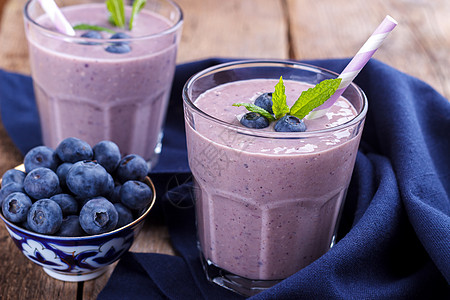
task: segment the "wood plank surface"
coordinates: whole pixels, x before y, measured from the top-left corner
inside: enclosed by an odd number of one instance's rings
[[[399,24],[376,53],[373,57],[408,74],[416,77],[428,83],[448,99],[450,98],[450,1],[404,0],[373,0],[333,1],[329,0],[317,1],[312,6],[309,0],[288,0],[293,55],[295,59],[332,58],[353,57],[358,50],[386,15],[391,15]]]
[[[324,0],[318,1],[296,0],[177,0],[184,12],[184,24],[177,62],[179,63],[212,57],[299,59],[343,58],[353,56],[387,13],[398,20],[399,24],[374,57],[428,83],[448,99],[450,98],[450,18],[450,0],[353,0]],[[98,279],[85,282],[82,289],[75,283],[66,283],[52,279],[20,253],[9,237],[2,224],[0,230],[0,299],[95,299],[108,280],[111,271]],[[26,41],[23,26],[22,11],[25,0],[0,0],[0,68],[30,75]],[[174,254],[166,227],[159,218],[148,221],[132,249],[134,251]],[[19,163],[23,158],[8,136],[0,121],[0,174]]]

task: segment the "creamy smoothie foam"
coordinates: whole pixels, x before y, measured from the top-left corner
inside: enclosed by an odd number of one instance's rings
[[[352,127],[314,135],[314,131],[326,129],[345,123],[354,118],[357,114],[352,104],[342,97],[332,107],[325,117],[314,120],[305,120],[307,133],[284,133],[285,137],[302,136],[306,138],[270,138],[270,134],[281,135],[270,128],[261,129],[269,137],[256,137],[240,124],[236,115],[246,113],[245,109],[231,106],[237,102],[253,102],[257,96],[265,92],[272,92],[277,81],[257,79],[228,83],[209,90],[196,99],[195,106],[210,116],[242,128],[239,132],[224,125],[218,126],[215,121],[194,114],[193,119],[187,122],[187,139],[190,166],[196,182],[196,199],[198,235],[203,255],[211,263],[234,274],[253,280],[278,280],[286,278],[315,260],[329,249],[341,207],[352,172],[359,142],[361,131]],[[310,87],[304,83],[285,80],[288,105],[292,105],[302,91]]]
[[[142,10],[137,17],[132,31],[125,31],[131,37],[143,37],[130,42],[131,52],[118,54],[105,51],[106,44],[88,45],[79,41],[68,41],[61,38],[52,38],[42,30],[28,29],[28,35],[31,66],[36,96],[39,108],[44,144],[54,148],[65,137],[75,136],[94,144],[105,139],[115,141],[124,154],[133,153],[139,154],[147,160],[155,159],[154,151],[160,141],[160,134],[166,111],[175,65],[178,36],[177,30],[154,38],[144,38],[146,36],[162,32],[174,25],[163,17],[150,11]],[[78,24],[82,23],[106,27],[119,31],[108,23],[108,13],[104,3],[64,7],[62,11],[71,24]],[[47,16],[43,15],[35,21],[45,28],[54,29]],[[112,34],[102,33],[105,39]],[[78,36],[85,31],[77,31]]]

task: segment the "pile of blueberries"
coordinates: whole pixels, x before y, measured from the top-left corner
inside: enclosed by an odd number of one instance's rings
[[[146,161],[138,155],[132,154],[121,157],[119,147],[112,141],[102,141],[92,147],[84,141],[73,137],[62,140],[55,150],[45,146],[38,146],[30,150],[25,156],[24,160],[25,172],[15,169],[8,170],[2,177],[2,186],[0,192],[0,203],[4,217],[10,221],[32,231],[42,234],[65,236],[80,236],[100,234],[119,228],[135,220],[151,202],[153,195],[151,188],[143,182],[149,170]]]

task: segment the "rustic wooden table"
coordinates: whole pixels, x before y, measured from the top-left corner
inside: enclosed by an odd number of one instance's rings
[[[353,56],[386,14],[393,16],[400,23],[382,47],[376,54],[375,58],[428,83],[450,100],[450,20],[450,1],[446,0],[356,0],[352,1],[336,0],[309,1],[305,0],[177,0],[184,12],[185,21],[178,57],[178,63],[211,57],[298,59],[340,58]],[[5,227],[0,225],[0,299],[94,299],[105,285],[111,272],[99,278],[82,284],[62,282],[51,278],[22,255],[9,237]],[[23,28],[22,9],[27,0],[0,0],[0,68],[30,75],[26,41]],[[166,228],[161,223],[149,220],[132,249],[136,251],[174,254]],[[23,158],[8,136],[0,121],[0,174],[20,163]]]

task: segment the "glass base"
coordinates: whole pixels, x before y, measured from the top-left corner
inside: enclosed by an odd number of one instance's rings
[[[238,275],[233,274],[217,266],[212,262],[204,258],[203,254],[201,254],[201,260],[203,268],[209,281],[214,283],[227,289],[247,297],[255,295],[269,288],[282,281],[283,280],[254,280],[242,277]]]

